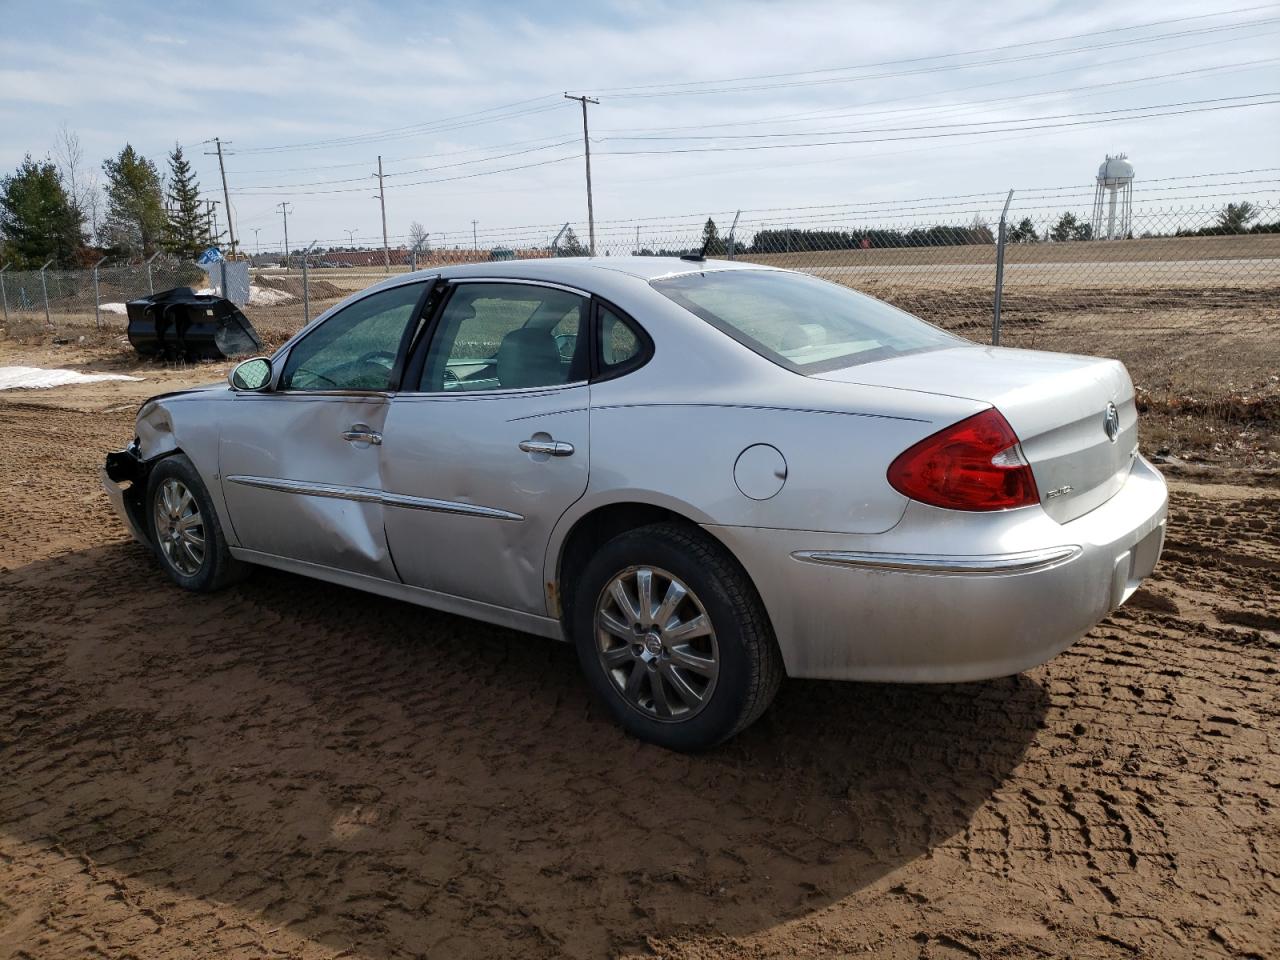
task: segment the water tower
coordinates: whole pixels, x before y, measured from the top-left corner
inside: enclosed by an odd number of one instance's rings
[[[1108,155],[1098,169],[1092,219],[1092,236],[1096,239],[1124,239],[1130,235],[1132,208],[1132,188],[1135,171],[1125,154],[1121,153],[1114,157]],[[1104,205],[1106,209],[1104,224]]]

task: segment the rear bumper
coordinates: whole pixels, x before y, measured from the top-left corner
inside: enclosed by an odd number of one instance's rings
[[[1104,505],[1070,523],[1058,524],[1037,507],[994,514],[965,514],[911,503],[898,526],[883,535],[856,536],[730,527],[707,527],[733,550],[751,575],[769,612],[790,676],[904,682],[950,682],[982,679],[1020,672],[1054,657],[1126,600],[1153,570],[1163,547],[1168,497],[1162,476],[1139,457],[1124,487]]]

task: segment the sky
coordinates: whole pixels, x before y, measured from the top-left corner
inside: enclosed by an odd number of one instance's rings
[[[382,233],[375,169],[382,154],[391,245],[419,221],[442,245],[543,243],[566,221],[586,239],[581,106],[564,92],[598,98],[589,108],[595,217],[600,246],[653,245],[684,237],[711,213],[725,231],[738,209],[746,232],[760,226],[887,222],[894,217],[957,222],[996,217],[1008,189],[1016,188],[1013,213],[1070,204],[1087,209],[1095,171],[1106,154],[1125,151],[1137,169],[1136,202],[1219,206],[1232,196],[1275,199],[1280,171],[1280,4],[1178,0],[1112,2],[1029,0],[1015,4],[807,2],[617,0],[507,3],[315,2],[308,4],[0,0],[0,172],[51,152],[63,125],[76,134],[92,167],[128,142],[162,166],[174,143],[183,143],[209,199],[223,200],[212,137],[224,140],[232,208],[242,247],[278,250],[282,241],[281,202],[288,202],[291,245],[378,244]]]

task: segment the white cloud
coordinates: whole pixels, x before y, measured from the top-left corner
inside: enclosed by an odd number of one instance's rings
[[[1138,47],[1114,47],[1064,57],[997,64],[999,57],[1042,52],[1045,46],[974,57],[983,64],[970,70],[911,74],[912,64],[866,69],[876,80],[767,88],[740,95],[631,98],[623,87],[818,70],[998,46],[1205,12],[1200,2],[1148,0],[1121,8],[1098,2],[1064,5],[1048,0],[991,9],[937,2],[900,5],[840,2],[675,4],[619,0],[582,11],[561,7],[444,8],[431,11],[358,2],[321,10],[227,4],[214,16],[151,6],[27,25],[0,39],[0,166],[13,167],[25,152],[45,153],[62,121],[79,131],[87,151],[106,157],[127,140],[157,159],[178,139],[189,146],[207,189],[216,184],[216,167],[195,144],[216,134],[234,143],[227,167],[234,191],[252,191],[255,186],[366,177],[380,152],[390,173],[466,159],[440,153],[581,133],[578,107],[555,99],[562,90],[599,94],[602,103],[591,109],[597,213],[602,218],[991,191],[1017,184],[1083,183],[1105,150],[1129,149],[1143,177],[1273,165],[1280,143],[1277,107],[994,136],[771,151],[612,156],[641,142],[606,139],[653,127],[685,125],[684,133],[859,129],[969,120],[992,121],[1238,94],[1275,88],[1275,64],[1240,72],[1209,73],[1147,85],[943,109],[958,104],[1275,56],[1275,35],[1204,34]],[[409,188],[400,183],[471,173],[469,166],[388,180],[389,218],[396,234],[417,218],[433,229],[468,228],[472,216],[487,225],[561,222],[584,217],[581,161]],[[233,199],[240,217],[274,233],[273,204],[282,198],[295,203],[290,235],[338,239],[352,226],[366,239],[380,233],[377,204],[362,183],[333,185],[354,193],[309,196],[243,192]],[[413,138],[390,138],[349,147],[252,154],[254,147],[354,136],[426,123],[550,93],[545,112]],[[818,113],[811,121],[725,128],[709,125]],[[560,154],[550,151],[493,163],[513,166]],[[1121,33],[1057,45],[1079,46],[1125,39]],[[1191,21],[1162,31],[1192,30],[1205,24]]]

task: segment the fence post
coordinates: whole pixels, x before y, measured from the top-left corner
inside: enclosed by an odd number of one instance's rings
[[[47,289],[46,274],[46,270],[53,262],[52,258],[42,266],[39,271],[41,279],[45,313],[47,326],[52,327]]]
[[[0,268],[0,300],[3,304],[3,311],[4,321],[7,326],[9,320],[7,304],[7,293],[5,289],[4,277],[3,276],[4,272],[8,270],[11,264],[6,264]]]
[[[995,285],[993,307],[992,334],[992,345],[998,346],[1000,342],[1000,332],[1004,263],[1007,232],[1007,213],[1014,191],[1010,189],[1003,207],[998,227]]]
[[[736,228],[741,211],[739,209],[736,213],[729,234],[727,259],[734,260],[734,240]]]
[[[302,260],[302,273],[304,308],[304,325],[310,323],[309,296],[309,277],[308,262],[311,251],[319,240],[313,240],[311,244],[304,250]]]
[[[99,281],[99,267],[107,258],[105,256],[95,263],[92,269],[94,297],[95,301],[95,327],[101,331],[100,306]]]
[[[551,257],[558,257],[558,245],[565,232],[569,230],[570,225],[567,221],[560,229],[552,241],[550,248]]]
[[[150,294],[154,294],[154,287],[152,273],[152,263],[159,255],[159,250],[146,261],[146,267],[149,291]]]
[[[220,276],[220,283],[219,296],[225,299],[228,299],[226,264],[225,259],[219,260]]]

